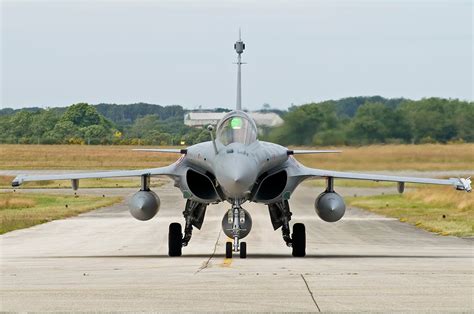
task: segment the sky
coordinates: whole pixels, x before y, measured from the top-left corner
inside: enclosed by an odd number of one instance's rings
[[[122,104],[144,102],[164,105],[177,104],[189,109],[222,107],[235,108],[236,87],[236,54],[233,48],[240,26],[246,47],[243,57],[243,108],[251,110],[260,109],[265,102],[273,108],[284,109],[291,105],[354,96],[376,95],[417,99],[425,97],[440,97],[473,100],[473,1],[449,0],[445,1],[373,0],[271,1],[267,0],[211,1],[174,0],[170,1],[81,1],[1,0],[1,108],[42,107],[67,106],[77,102]]]

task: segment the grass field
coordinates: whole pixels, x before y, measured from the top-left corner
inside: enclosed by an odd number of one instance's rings
[[[371,170],[417,170],[422,171],[461,170],[468,171],[474,169],[474,144],[457,144],[443,145],[428,144],[424,145],[377,145],[361,147],[318,147],[318,149],[343,149],[343,154],[301,155],[297,156],[298,160],[308,166],[325,169],[362,171]],[[176,154],[163,154],[132,151],[132,146],[91,146],[69,145],[0,145],[0,169],[75,169],[79,170],[94,169],[132,169],[158,167],[170,164],[180,157]],[[372,197],[348,198],[349,204],[399,219],[426,229],[444,234],[459,235],[473,235],[473,195],[455,191],[451,188],[430,187],[418,189],[405,195],[384,195]],[[139,179],[88,179],[80,181],[80,188],[97,187],[139,187]],[[397,188],[395,183],[348,180],[336,180],[336,187],[393,187],[394,194]],[[70,181],[27,182],[23,187],[28,188],[47,188],[70,187]],[[12,177],[0,177],[0,187],[9,188]],[[304,183],[320,187],[326,186],[323,180],[312,180]],[[36,200],[31,210],[43,204],[46,209],[49,205]],[[15,223],[28,225],[30,217],[26,214],[24,223],[17,220]],[[158,187],[163,181],[157,180],[153,184]],[[47,221],[49,217],[38,220],[42,222]],[[407,184],[407,187],[418,187],[413,184]]]
[[[297,157],[300,162],[308,166],[325,169],[346,170],[417,170],[421,171],[452,170],[470,170],[474,168],[474,144],[452,144],[448,145],[432,144],[424,145],[378,145],[358,147],[328,147],[324,149],[340,149],[344,152],[340,154],[301,155]]]
[[[465,236],[474,236],[474,198],[472,194],[458,191],[448,187],[431,187],[420,188],[405,194],[383,195],[364,197],[352,197],[346,199],[349,205],[365,209],[383,215],[396,218],[403,222],[407,222],[423,229],[444,235]]]
[[[132,151],[136,147],[128,146],[104,146],[70,145],[0,145],[0,169],[109,169],[127,169],[148,168],[164,166],[170,164],[179,158],[179,154],[163,154]]]
[[[8,192],[9,193],[0,193],[0,235],[13,230],[25,228],[50,221],[69,217],[105,206],[111,205],[122,200],[121,197],[105,197],[82,196],[78,197],[41,194],[28,194]]]
[[[141,183],[140,178],[134,177],[129,178],[109,179],[84,179],[80,180],[79,188],[84,188],[139,188]],[[71,180],[58,180],[54,181],[51,181],[47,181],[25,182],[22,186],[22,188],[31,188],[29,189],[38,188],[42,189],[55,188],[71,188]],[[0,176],[0,188],[11,188],[11,183],[14,177],[10,176]],[[154,177],[151,180],[151,187],[159,187],[165,184],[165,180]]]
[[[424,145],[378,145],[359,147],[318,147],[318,149],[343,149],[343,154],[299,155],[297,159],[308,166],[326,169],[343,170],[418,170],[422,171],[437,170],[469,170],[474,168],[474,144],[452,144],[448,145],[432,144]],[[0,169],[130,169],[158,167],[170,164],[178,159],[180,155],[132,151],[133,146],[103,146],[71,145],[0,145]]]

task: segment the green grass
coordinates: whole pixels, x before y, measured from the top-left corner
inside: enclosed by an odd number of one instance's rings
[[[352,198],[346,198],[349,205],[361,208],[373,212],[398,219],[403,222],[406,222],[426,230],[444,235],[463,236],[474,236],[474,198],[472,194],[458,191],[448,188],[431,187],[429,188],[421,188],[409,193],[400,195],[382,195]]]
[[[78,187],[82,188],[139,188],[141,183],[140,182],[140,178],[136,177],[130,178],[108,179],[81,179]],[[54,181],[44,181],[26,182],[22,184],[22,188],[27,188],[31,189],[36,188],[42,189],[55,188],[71,188],[71,180],[56,180]],[[11,188],[11,181],[15,178],[10,176],[0,176],[0,188]],[[151,187],[159,187],[165,184],[165,181],[163,179],[155,178],[151,178]]]
[[[70,196],[39,194],[28,194],[10,192],[6,193],[0,193],[0,234],[19,229],[26,228],[54,220],[61,219],[77,215],[98,208],[111,205],[122,200],[122,197],[110,197],[80,196],[78,197]]]
[[[316,147],[316,149],[343,149],[343,154],[298,155],[294,157],[307,166],[324,169],[361,171],[359,170],[416,170],[423,171],[446,170],[469,170],[473,168],[474,160],[474,143],[467,144],[450,144],[446,145],[436,144],[412,145],[375,145],[359,147]],[[1,144],[0,149],[0,169],[16,169],[20,170],[29,169],[132,169],[160,167],[174,163],[180,156],[176,154],[170,154],[133,151],[134,146],[64,145],[11,145]],[[315,147],[306,147],[313,150]]]

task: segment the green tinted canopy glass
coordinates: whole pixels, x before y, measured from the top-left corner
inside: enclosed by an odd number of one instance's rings
[[[224,145],[228,145],[231,143],[241,143],[247,145],[256,141],[257,135],[257,131],[255,123],[244,113],[239,113],[237,112],[230,116],[224,118],[219,124],[217,128],[216,135],[217,140]]]
[[[231,128],[234,129],[240,129],[242,126],[242,119],[239,117],[235,117],[231,119]]]

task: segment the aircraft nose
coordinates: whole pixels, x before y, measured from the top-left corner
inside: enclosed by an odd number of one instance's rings
[[[247,191],[250,191],[256,179],[257,172],[257,168],[254,162],[246,156],[237,156],[239,157],[225,158],[228,160],[222,161],[216,171],[216,176],[217,180],[223,189],[225,193],[234,198],[244,198]]]
[[[228,171],[228,175],[227,175],[234,185],[244,185],[246,184],[248,180],[247,178],[248,174],[243,167],[233,166],[235,167],[231,167]]]

